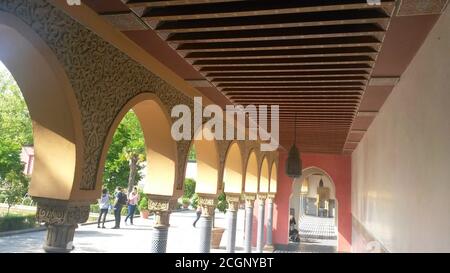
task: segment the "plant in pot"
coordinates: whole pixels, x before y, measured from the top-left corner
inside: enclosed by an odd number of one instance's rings
[[[224,228],[219,227],[215,227],[215,216],[214,214],[213,223],[211,246],[212,248],[216,249],[220,248],[220,243],[222,239],[223,234],[225,230]],[[218,200],[217,209],[221,212],[225,213],[228,208],[228,202],[226,201],[226,197],[225,193],[221,193],[223,194],[219,195]]]
[[[184,209],[188,209],[188,208],[191,203],[190,198],[186,197],[183,197],[182,200],[182,202],[181,202]]]
[[[141,199],[140,200],[138,205],[139,207],[140,214],[143,219],[148,219],[149,215],[148,204],[148,199],[147,195],[142,193],[143,194],[140,194]]]

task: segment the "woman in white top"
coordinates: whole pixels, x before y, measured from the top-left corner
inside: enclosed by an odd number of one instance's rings
[[[100,197],[99,202],[100,214],[98,220],[98,228],[100,228],[100,222],[103,215],[102,225],[102,228],[105,228],[105,222],[108,211],[110,204],[110,197],[108,193],[107,189],[103,189],[101,199]]]
[[[127,223],[127,220],[130,219],[130,222],[132,226],[133,224],[133,218],[135,211],[139,198],[137,187],[134,187],[132,192],[129,194],[128,199],[128,213],[125,219],[125,223]]]

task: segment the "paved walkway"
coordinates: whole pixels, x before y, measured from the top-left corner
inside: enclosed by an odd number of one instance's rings
[[[316,253],[333,253],[337,251],[337,233],[335,225],[335,218],[325,218],[310,216],[304,216],[300,222],[299,225],[300,243],[289,243],[289,250],[283,251],[275,251],[278,252],[293,252]]]
[[[152,217],[148,219],[135,218],[135,225],[126,225],[122,222],[121,229],[109,229],[113,226],[113,222],[109,222],[106,229],[98,229],[96,225],[84,225],[79,227],[76,231],[74,241],[75,253],[97,252],[134,253],[148,253],[150,248],[150,232],[153,221]],[[198,252],[199,232],[198,228],[194,228],[192,224],[195,218],[195,212],[191,211],[186,211],[182,212],[175,212],[171,214],[167,251],[173,253],[191,253]],[[0,237],[0,252],[43,252],[42,245],[45,238],[45,231],[41,231],[4,237]],[[243,237],[244,233],[244,210],[240,210],[238,216],[236,245],[237,247],[237,252],[242,252],[244,243]],[[226,227],[226,217],[224,213],[216,212],[215,226],[219,227]],[[226,230],[221,241],[221,249],[211,249],[211,252],[226,252],[225,248],[227,236]]]

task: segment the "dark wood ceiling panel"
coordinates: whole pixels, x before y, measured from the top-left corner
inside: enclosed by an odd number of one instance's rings
[[[130,37],[162,62],[179,58],[185,62],[171,61],[168,66],[186,79],[206,79],[212,86],[205,89],[208,94],[219,92],[225,105],[225,98],[237,105],[279,105],[281,144],[290,144],[293,140],[294,125],[299,129],[298,143],[300,150],[306,152],[339,153],[352,151],[361,139],[393,87],[369,86],[374,76],[399,76],[421,44],[416,41],[424,38],[438,16],[434,15],[422,15],[420,20],[410,17],[394,18],[395,0],[382,0],[380,5],[369,5],[367,0],[259,0],[255,1],[231,0],[120,0],[103,1],[85,0],[91,3],[100,14],[106,14],[124,12],[124,6],[133,12],[150,28],[147,32],[125,32]]]

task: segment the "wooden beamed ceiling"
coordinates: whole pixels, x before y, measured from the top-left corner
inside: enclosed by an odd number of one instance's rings
[[[358,110],[395,8],[395,0],[382,0],[380,5],[369,5],[366,0],[311,0],[285,1],[191,0],[154,1],[144,0],[121,0],[124,4],[152,29],[233,103],[245,105],[280,105],[280,117],[281,139],[293,133],[294,119],[296,115],[300,150],[307,152],[343,153],[347,138]]]

